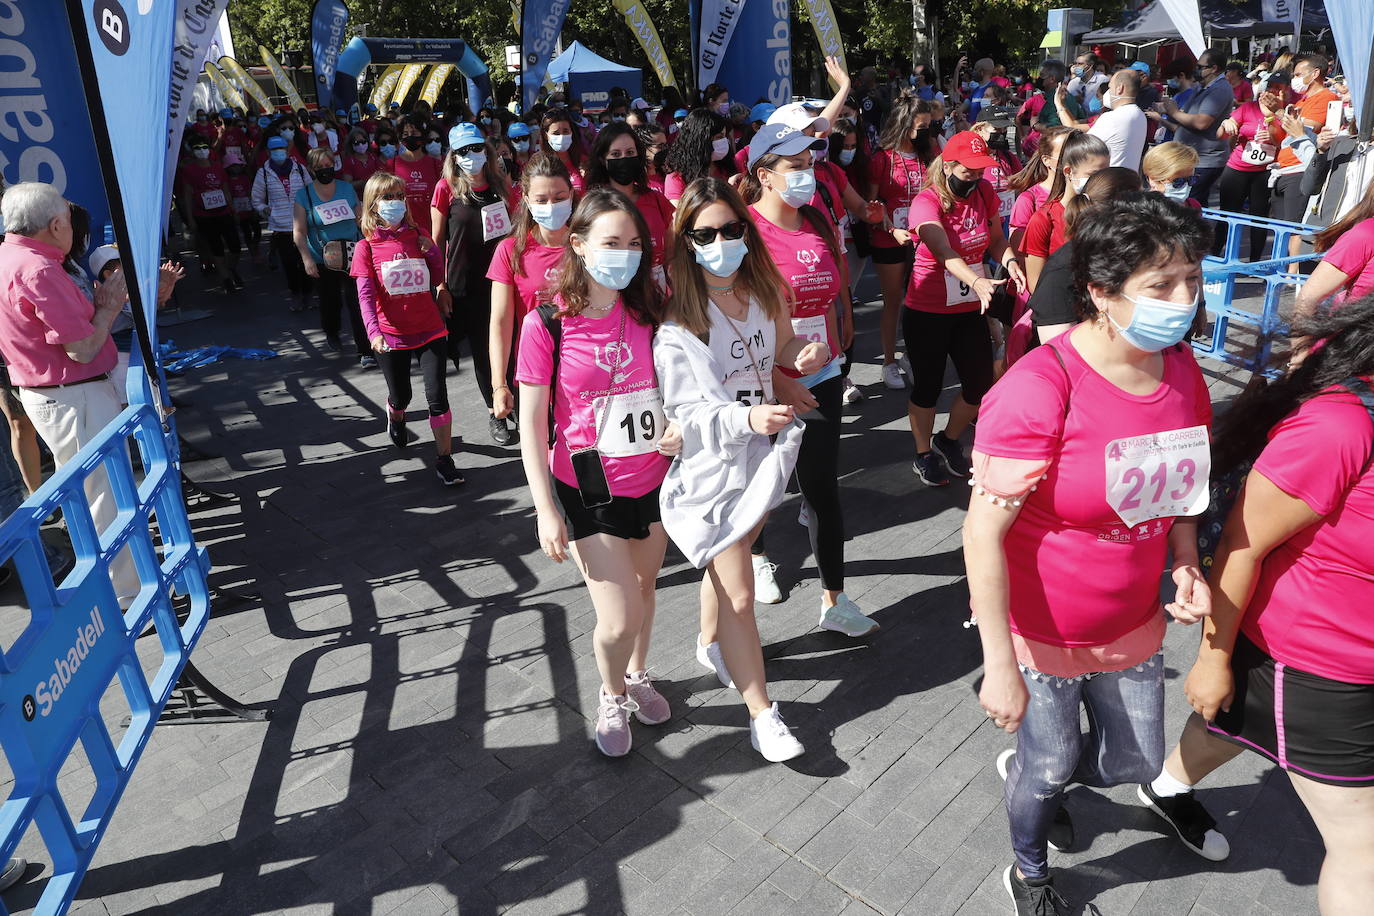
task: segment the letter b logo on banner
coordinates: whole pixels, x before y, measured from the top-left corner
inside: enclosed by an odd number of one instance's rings
[[[112,55],[121,56],[129,51],[130,43],[128,31],[128,18],[118,0],[98,0],[93,9],[98,34],[102,42]]]

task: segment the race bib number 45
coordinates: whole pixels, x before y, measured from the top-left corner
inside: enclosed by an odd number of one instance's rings
[[[381,266],[381,277],[383,286],[387,293],[393,296],[411,295],[428,292],[430,286],[428,265],[423,259],[413,258],[406,258],[384,262]]]
[[[604,415],[604,426],[598,430],[598,449],[607,457],[633,457],[655,452],[666,427],[661,395],[658,387],[639,391],[600,397],[594,400],[593,407],[598,423]]]
[[[1126,526],[1135,526],[1154,519],[1200,515],[1209,503],[1210,452],[1208,432],[1204,425],[1116,440],[1106,445],[1106,500]]]

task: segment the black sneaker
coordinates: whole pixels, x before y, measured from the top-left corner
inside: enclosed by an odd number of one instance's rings
[[[494,416],[489,416],[489,428],[491,437],[496,444],[503,446],[507,446],[511,444],[513,438],[510,428],[505,420]]]
[[[1224,861],[1229,855],[1229,844],[1224,835],[1216,830],[1216,822],[1201,803],[1196,800],[1192,791],[1169,797],[1162,797],[1155,794],[1149,784],[1139,784],[1137,793],[1139,800],[1169,823],[1185,846],[1198,855],[1211,861]]]
[[[362,369],[376,369],[378,364],[374,355],[364,354],[359,356],[359,364]]]
[[[915,458],[912,465],[913,471],[928,487],[941,487],[950,484],[950,479],[944,463],[936,452],[932,450],[922,454],[918,453]]]
[[[1074,845],[1075,833],[1072,820],[1065,806],[1061,803],[1055,814],[1047,835],[1047,842],[1050,848],[1060,852],[1070,851]],[[996,760],[996,769],[1004,783],[1007,779],[1007,773],[1010,762],[1016,755],[1015,749],[1007,749],[1000,754]]]
[[[956,476],[963,478],[969,477],[971,472],[971,466],[965,456],[961,445],[958,441],[948,438],[942,431],[932,436],[932,447],[943,458],[948,471]]]
[[[445,486],[453,486],[465,483],[465,479],[455,465],[451,455],[441,455],[436,458],[435,469],[438,477]]]
[[[1008,867],[1003,876],[1003,884],[1013,902],[1017,916],[1069,916],[1071,911],[1068,902],[1053,888],[1053,877],[1041,879],[1024,879],[1017,875],[1014,863]]]
[[[394,446],[398,448],[406,448],[410,442],[408,431],[405,424],[404,417],[399,420],[395,420],[389,415],[387,421],[387,432]]]
[[[326,347],[332,352],[341,352],[342,348],[340,337],[337,335],[326,335]]]

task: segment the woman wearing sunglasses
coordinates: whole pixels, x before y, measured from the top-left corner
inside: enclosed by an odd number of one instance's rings
[[[586,581],[597,617],[592,643],[601,679],[595,734],[596,746],[608,757],[624,756],[631,750],[630,714],[649,726],[667,721],[672,711],[647,674],[647,655],[653,623],[656,580],[667,546],[660,518],[659,489],[678,441],[665,430],[663,404],[652,355],[652,337],[662,311],[662,298],[651,279],[648,234],[639,210],[620,194],[599,188],[587,193],[572,220],[554,302],[527,315],[523,323],[516,377],[521,386],[521,448],[524,467],[537,512],[537,534],[542,551],[559,564],[571,555]]]
[[[666,290],[665,264],[670,252],[668,230],[672,220],[673,206],[662,194],[649,187],[647,176],[647,154],[643,143],[635,129],[623,122],[613,122],[600,132],[593,147],[586,178],[588,188],[609,187],[621,193],[634,202],[644,218],[653,243],[653,275],[661,290]]]
[[[804,409],[805,431],[795,473],[803,497],[811,543],[822,584],[819,626],[857,638],[877,629],[877,623],[864,615],[844,593],[844,527],[838,480],[843,388],[838,357],[852,340],[853,318],[835,224],[809,203],[816,192],[813,152],[827,143],[780,123],[767,124],[753,137],[743,192],[768,255],[777,264],[789,294],[791,327],[795,335],[824,349],[829,358],[813,372],[799,372],[784,364],[778,370],[785,378],[776,381],[782,402]],[[756,567],[765,587],[773,577],[761,537],[754,544]]]
[[[1200,210],[1202,205],[1191,197],[1192,184],[1199,157],[1197,151],[1176,141],[1171,141],[1152,147],[1143,157],[1141,170],[1150,190],[1160,192],[1167,198]]]
[[[450,154],[445,157],[444,172],[431,201],[432,236],[446,247],[446,281],[455,305],[448,319],[450,357],[457,372],[460,366],[459,343],[468,339],[478,388],[489,412],[489,431],[494,442],[505,447],[513,440],[505,420],[495,417],[489,355],[491,308],[491,281],[486,277],[497,247],[511,232],[512,193],[509,183],[497,165],[493,146],[472,123],[457,124],[449,133]]]
[[[755,593],[750,547],[768,512],[782,497],[801,443],[791,407],[774,403],[772,370],[775,360],[802,373],[813,373],[830,361],[825,345],[795,337],[788,319],[785,284],[742,200],[724,181],[705,177],[687,186],[679,200],[674,226],[679,241],[669,267],[674,293],[668,304],[668,319],[655,336],[654,361],[663,391],[665,415],[681,428],[681,455],[669,470],[661,502],[664,524],[678,547],[695,566],[704,567],[697,658],[724,686],[738,689],[749,709],[752,746],[773,763],[791,759],[804,752],[768,695],[761,644],[754,613]]]

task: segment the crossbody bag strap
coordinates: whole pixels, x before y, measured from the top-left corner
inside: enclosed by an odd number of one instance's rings
[[[536,307],[537,311],[546,330],[549,334],[552,342],[552,365],[548,409],[548,447],[552,448],[555,442],[554,400],[556,394],[560,363],[561,338],[562,330],[561,323],[556,316],[557,309],[555,305],[547,304]]]

